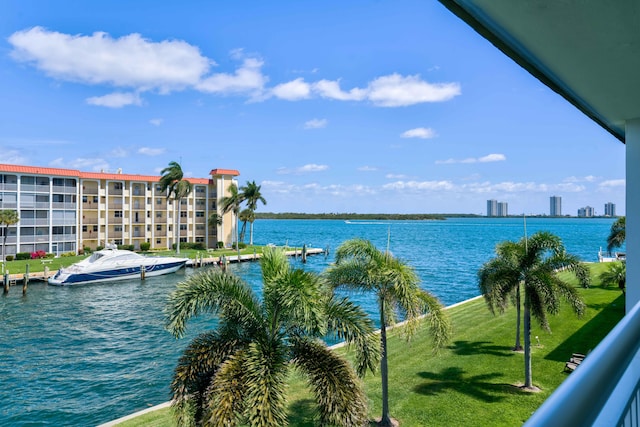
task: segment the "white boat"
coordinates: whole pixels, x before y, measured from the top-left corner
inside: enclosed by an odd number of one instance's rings
[[[603,252],[601,247],[598,253],[598,258],[599,262],[609,262],[622,261],[626,261],[626,253],[618,252],[611,253],[611,252]]]
[[[139,278],[157,276],[175,272],[186,265],[188,258],[166,257],[147,257],[130,251],[116,249],[115,245],[108,245],[105,249],[95,252],[89,257],[68,267],[60,268],[56,275],[48,280],[49,285],[63,286],[98,282]]]

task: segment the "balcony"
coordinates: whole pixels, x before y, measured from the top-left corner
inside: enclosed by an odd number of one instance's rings
[[[76,194],[77,188],[75,187],[59,186],[55,186],[55,184],[52,188],[52,192],[54,193],[63,194]]]
[[[52,240],[53,242],[70,241],[75,241],[76,239],[76,234],[61,234],[57,235],[56,234],[52,235]]]
[[[569,376],[543,404],[526,423],[524,427],[603,426],[640,426],[640,351],[640,302],[632,309]]]
[[[81,221],[82,224],[87,225],[97,225],[98,223],[98,218],[94,218],[90,217],[91,218],[83,218]]]
[[[18,187],[17,184],[4,183],[0,183],[0,191],[17,191]]]
[[[45,226],[49,225],[49,219],[47,218],[21,218],[19,222],[20,226],[26,226],[41,225]]]

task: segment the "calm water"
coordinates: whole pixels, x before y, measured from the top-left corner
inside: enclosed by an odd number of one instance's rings
[[[189,269],[176,274],[139,281],[61,288],[37,284],[31,285],[27,296],[23,298],[19,288],[12,288],[9,296],[0,298],[0,425],[21,426],[90,426],[102,423],[168,400],[171,375],[180,353],[191,337],[211,326],[211,319],[204,316],[190,323],[187,338],[175,340],[163,329],[165,300],[178,281],[195,272]],[[496,242],[520,239],[524,234],[523,219],[496,219],[477,218],[440,221],[355,222],[311,220],[258,220],[254,226],[254,243],[329,248],[332,252],[345,240],[356,237],[368,238],[382,249],[386,248],[388,233],[391,252],[416,268],[425,287],[448,305],[477,295],[476,272],[492,255]],[[597,261],[597,250],[605,245],[613,219],[555,219],[527,218],[527,235],[542,230],[553,232],[562,238],[568,251],[587,261]],[[230,267],[258,289],[260,276],[258,263],[244,263]],[[304,268],[320,271],[332,260],[332,255],[310,257]],[[366,296],[358,296],[360,302],[370,314],[375,310],[373,300]],[[303,266],[299,260],[292,260],[296,266]]]

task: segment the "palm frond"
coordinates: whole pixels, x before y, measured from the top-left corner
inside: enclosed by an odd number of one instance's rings
[[[436,353],[448,343],[451,337],[452,331],[452,326],[449,318],[439,300],[434,296],[425,290],[421,290],[419,294],[420,299],[423,304],[423,310],[427,313],[425,317],[432,340],[434,353]]]
[[[245,351],[239,351],[230,357],[222,364],[214,377],[210,387],[207,389],[206,410],[203,419],[204,425],[215,427],[231,427],[237,425],[239,420],[239,414],[243,413],[245,409],[245,404],[246,384],[244,376],[244,361]]]
[[[179,421],[179,425],[187,425],[201,418],[205,392],[209,386],[211,379],[221,363],[238,349],[240,343],[225,336],[220,336],[217,332],[213,331],[198,336],[187,346],[179,360],[175,369],[171,386],[174,411]]]
[[[262,322],[262,312],[261,304],[252,290],[245,282],[235,276],[215,269],[210,269],[192,276],[185,281],[178,284],[176,290],[170,294],[166,310],[167,314],[166,328],[176,337],[180,337],[184,334],[187,320],[204,312],[216,313],[223,309],[227,316],[231,316],[237,320],[241,320],[249,326],[255,326]]]
[[[248,346],[243,367],[246,380],[246,415],[248,424],[254,427],[278,427],[287,425],[286,402],[285,392],[287,372],[287,352],[282,342],[274,341],[267,343],[259,344],[254,342]]]
[[[363,310],[346,298],[338,299],[333,298],[329,302],[327,308],[328,330],[336,335],[337,338],[345,340],[349,345],[353,345],[356,349],[355,355],[356,371],[359,376],[363,377],[368,369],[373,373],[375,373],[381,357],[379,337],[375,332],[373,324],[371,320]]]
[[[367,411],[366,398],[360,382],[353,370],[346,361],[327,348],[325,344],[317,340],[302,339],[292,342],[293,363],[306,374],[318,405],[320,417],[319,424],[349,427],[356,426],[363,426],[367,421]]]

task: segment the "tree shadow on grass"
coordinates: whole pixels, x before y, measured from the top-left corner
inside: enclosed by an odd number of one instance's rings
[[[317,411],[316,402],[312,399],[296,399],[288,406],[288,415],[289,425],[303,427],[313,427],[317,425]]]
[[[611,331],[624,315],[624,298],[621,294],[614,302],[607,304],[593,304],[588,307],[597,309],[599,313],[546,355],[545,359],[549,360],[566,362],[573,353],[578,353],[587,354]]]
[[[413,391],[426,395],[434,395],[451,390],[464,394],[481,401],[489,403],[499,402],[509,395],[516,394],[526,394],[515,385],[503,383],[498,383],[490,381],[502,376],[502,373],[493,373],[471,376],[465,376],[465,371],[458,367],[449,367],[439,373],[425,372],[418,373],[418,375],[428,381],[415,387]]]
[[[498,346],[486,341],[468,341],[460,340],[455,342],[448,348],[458,355],[478,355],[476,354],[490,355],[504,357],[511,357],[514,353],[511,347],[503,346]]]

